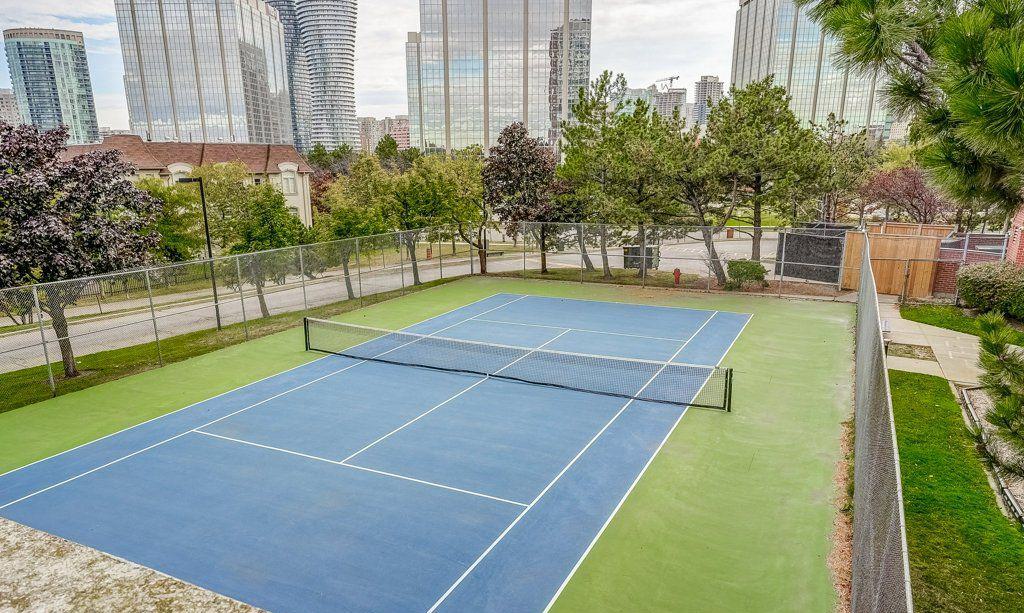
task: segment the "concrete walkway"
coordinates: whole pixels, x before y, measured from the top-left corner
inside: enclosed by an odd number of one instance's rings
[[[977,385],[982,371],[977,364],[979,355],[979,340],[976,336],[902,319],[894,297],[880,296],[880,316],[889,332],[889,337],[892,343],[929,346],[937,358],[938,362],[893,356],[887,356],[887,364],[889,368],[939,376],[959,384],[968,385]]]

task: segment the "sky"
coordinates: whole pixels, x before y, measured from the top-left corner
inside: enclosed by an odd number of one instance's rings
[[[739,3],[734,0],[593,0],[591,77],[606,69],[623,73],[632,87],[644,87],[659,79],[679,75],[675,87],[685,87],[692,103],[694,82],[703,74],[717,75],[728,83],[735,13]],[[127,107],[123,86],[123,66],[112,0],[0,0],[0,29],[30,26],[84,31],[99,123],[115,129],[128,129]],[[359,3],[356,56],[356,98],[358,115],[381,117],[407,113],[404,48],[408,32],[418,30],[418,0],[372,0]],[[10,78],[4,54],[0,53],[0,87],[10,87]]]

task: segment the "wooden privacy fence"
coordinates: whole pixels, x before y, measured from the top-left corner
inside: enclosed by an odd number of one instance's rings
[[[941,236],[870,234],[871,263],[878,294],[897,294],[905,298],[924,298],[932,295],[936,268],[938,264]],[[846,235],[842,281],[842,289],[857,289],[860,282],[860,267],[863,256],[863,245],[866,235],[860,232],[850,231]]]
[[[955,227],[951,225],[935,224],[926,224],[899,222],[868,222],[867,227],[868,233],[874,235],[878,234],[885,235],[920,236],[926,236],[942,238],[950,236],[953,232]],[[875,260],[875,254],[872,252],[872,259]]]

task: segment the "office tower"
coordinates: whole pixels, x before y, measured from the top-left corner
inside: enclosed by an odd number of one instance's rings
[[[67,126],[70,144],[90,143],[98,140],[98,125],[83,35],[79,32],[36,28],[15,28],[4,31],[5,48],[14,94],[22,122],[47,130],[63,125]]]
[[[290,144],[294,142],[283,27],[278,12],[263,0],[114,0],[125,68],[125,82],[131,131],[147,140],[166,141]]]
[[[701,76],[699,81],[695,82],[694,98],[693,121],[694,125],[706,125],[710,112],[721,100],[723,96],[723,83],[717,76],[709,75]]]
[[[20,112],[17,105],[17,101],[12,89],[0,89],[0,121],[14,125],[18,125],[22,123]]]
[[[805,8],[798,8],[792,0],[741,0],[736,19],[731,81],[735,87],[741,88],[754,81],[773,74],[775,84],[785,87],[791,98],[791,108],[804,125],[826,123],[829,113],[846,120],[848,130],[866,129],[877,138],[887,138],[886,113],[881,100],[883,77],[875,72],[865,72],[843,66],[837,59],[838,43],[834,37],[824,34],[820,26],[809,18]]]
[[[285,60],[289,87],[291,116],[294,144],[299,151],[306,152],[312,147],[312,109],[310,95],[310,73],[305,51],[303,50],[296,12],[294,0],[267,0],[268,4],[277,9],[284,36]]]
[[[356,0],[291,0],[294,4],[297,29],[309,72],[311,119],[311,138],[313,143],[322,143],[329,150],[345,143],[355,148],[359,146],[359,128],[356,116],[354,85],[355,44],[357,8]]]
[[[488,149],[496,142],[501,130],[513,122],[524,122],[530,135],[553,147],[559,140],[560,122],[570,118],[570,109],[580,89],[589,83],[591,0],[420,0],[420,33],[410,33],[406,47],[411,145],[427,151],[457,149],[476,144]]]

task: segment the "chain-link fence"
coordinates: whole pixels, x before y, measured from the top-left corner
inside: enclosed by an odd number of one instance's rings
[[[152,368],[198,353],[298,324],[303,314],[383,298],[440,279],[471,274],[473,252],[457,233],[447,228],[428,228],[160,266],[38,285],[0,290],[0,392],[5,400],[0,410],[27,404],[58,393],[80,389],[107,379]]]
[[[912,610],[912,605],[899,459],[876,288],[871,262],[869,241],[864,241],[856,324],[854,490],[852,570],[852,612],[888,613]]]

